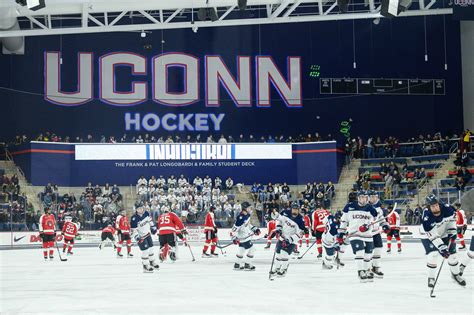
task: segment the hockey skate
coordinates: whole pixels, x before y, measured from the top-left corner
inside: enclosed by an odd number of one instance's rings
[[[374,275],[374,277],[379,278],[383,278],[384,274],[385,273],[381,272],[379,267],[373,267],[371,271]]]
[[[316,258],[319,259],[323,258],[322,257],[322,253],[319,253]]]
[[[327,264],[326,263],[324,260],[322,263],[322,268],[328,270],[329,270],[333,269],[333,265]]]
[[[153,261],[150,261],[150,263],[151,267],[158,270],[160,268],[158,264]]]
[[[206,252],[203,252],[202,255],[203,258],[209,258],[212,256]]]
[[[239,270],[243,270],[244,268],[245,267],[241,267],[240,264],[236,263],[234,263],[234,270],[239,271]]]
[[[462,286],[466,286],[466,282],[464,278],[462,278],[460,274],[454,275],[456,274],[451,273],[451,275],[452,279],[460,285]]]
[[[285,277],[287,272],[287,269],[280,269],[279,271],[278,269],[277,276],[280,277]]]
[[[368,280],[366,272],[367,271],[361,270],[358,271],[358,276],[360,280],[361,283],[366,283]]]
[[[213,252],[211,252],[210,257],[214,258],[218,258],[219,255],[217,253]]]
[[[127,258],[133,258],[134,255],[131,253],[127,253]]]
[[[266,249],[270,249],[271,244],[269,243],[268,242],[264,248],[264,249],[268,250]]]
[[[391,248],[387,249],[387,253],[391,253],[391,249],[389,249]]]
[[[170,260],[173,262],[175,262],[177,258],[175,253],[173,252],[171,252],[170,255]]]
[[[67,255],[73,255],[73,252],[69,251],[68,250]]]
[[[48,261],[48,257],[46,256],[44,256],[44,261]]]
[[[269,273],[269,280],[273,281],[278,271],[278,269],[274,270],[271,270]]]
[[[148,265],[143,265],[143,272],[146,273],[153,273],[154,270],[152,266]]]
[[[255,266],[252,265],[248,263],[245,263],[244,268],[245,271],[254,271],[256,269]]]
[[[466,265],[460,264],[459,271],[459,276],[462,276],[465,268],[466,268]]]
[[[464,245],[461,246],[457,249],[461,250],[465,250],[466,248],[466,246]]]
[[[117,258],[123,258],[123,254],[122,254],[119,252],[117,252]]]
[[[373,282],[374,280],[374,274],[370,269],[366,271],[367,282]]]
[[[101,242],[98,247],[100,251],[102,249],[103,243]]]
[[[434,288],[435,282],[435,278],[428,278],[428,288]]]
[[[49,259],[52,260],[54,259],[54,256],[53,255],[49,255]]]
[[[402,252],[401,248],[398,248],[398,253],[401,253]]]
[[[339,267],[344,267],[345,265],[345,264],[341,262],[340,258],[336,257],[335,261],[337,265],[341,266]]]

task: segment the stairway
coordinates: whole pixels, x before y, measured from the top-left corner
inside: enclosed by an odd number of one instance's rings
[[[359,174],[359,168],[361,165],[361,159],[353,159],[350,164],[346,164],[343,168],[341,174],[339,178],[339,182],[335,185],[336,189],[336,195],[335,199],[331,202],[331,210],[341,210],[347,204],[349,191],[350,193],[356,180]]]

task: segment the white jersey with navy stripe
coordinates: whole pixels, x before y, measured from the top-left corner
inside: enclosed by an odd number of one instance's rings
[[[303,234],[303,232],[299,227],[297,223],[289,218],[283,215],[279,215],[277,219],[275,220],[276,222],[276,229],[281,228],[282,234],[282,238],[289,240],[291,244],[296,244],[301,238]]]
[[[248,241],[251,240],[251,239],[253,235],[253,231],[254,227],[250,224],[250,220],[251,218],[249,214],[245,215],[241,213],[237,218],[237,219],[232,229],[232,236],[234,236],[239,239],[240,242],[243,243]]]
[[[378,212],[372,205],[368,204],[364,206],[359,205],[358,202],[352,202],[347,204],[343,210],[343,214],[341,220],[340,231],[345,232],[349,235],[351,240],[360,240],[370,242],[373,240],[372,237],[373,236],[371,226],[366,232],[362,232],[358,229],[363,225],[369,225],[375,221],[378,216]]]
[[[151,227],[155,225],[154,224],[152,219],[148,211],[144,211],[144,212],[141,216],[136,213],[132,216],[130,225],[131,223],[132,234],[138,233],[138,234],[140,238],[144,238],[145,237],[151,233]]]
[[[420,228],[421,239],[428,239],[432,241],[450,236],[454,236],[456,233],[456,212],[454,208],[450,206],[439,204],[441,212],[437,217],[429,209],[425,209],[422,216],[422,222]]]

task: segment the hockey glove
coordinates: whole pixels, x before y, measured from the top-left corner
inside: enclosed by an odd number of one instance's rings
[[[364,224],[359,227],[359,231],[363,233],[364,232],[368,231],[369,230],[369,226],[368,224]]]
[[[217,227],[216,227],[214,227],[214,233],[216,233],[217,235],[218,229]]]
[[[153,225],[150,229],[152,234],[155,235],[157,233],[158,229],[154,226]]]
[[[276,237],[277,238],[278,238],[282,235],[282,231],[281,228],[277,228],[274,232],[274,233]]]
[[[40,232],[39,235],[39,236],[43,241],[44,235],[44,233]]]
[[[259,230],[258,228],[254,230],[254,234],[257,236],[259,236],[261,233],[260,228]]]
[[[337,236],[336,240],[339,245],[343,245],[344,243],[344,235],[345,234],[341,233]]]
[[[390,231],[391,230],[389,225],[384,225],[382,228],[384,233],[388,234]]]
[[[137,233],[134,237],[134,238],[137,243],[141,242],[141,239],[139,235]]]
[[[238,245],[240,244],[239,239],[236,237],[232,237],[232,240],[233,244]]]
[[[287,248],[288,244],[287,240],[286,239],[282,239],[281,242],[281,246],[283,249]]]
[[[441,255],[442,256],[446,259],[449,258],[450,254],[447,246],[443,244],[444,245],[439,246],[439,248],[438,249]]]
[[[189,234],[187,230],[185,229],[184,228],[181,232],[182,235],[188,235]]]

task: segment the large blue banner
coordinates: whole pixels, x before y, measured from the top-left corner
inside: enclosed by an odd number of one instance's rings
[[[236,182],[251,184],[255,182],[276,182],[292,184],[303,184],[316,181],[326,182],[330,181],[337,182],[343,163],[342,150],[338,149],[335,141],[298,144],[134,144],[63,144],[35,142],[15,148],[12,152],[15,161],[23,170],[28,180],[34,185],[44,185],[52,183],[62,186],[84,186],[89,182],[103,184],[107,183],[122,185],[135,184],[138,178],[143,175],[147,177],[162,175],[166,177],[173,175],[178,176],[182,174],[189,179],[199,176],[203,177],[207,175],[224,179],[230,176]]]
[[[196,33],[186,29],[155,31],[142,39],[139,33],[116,33],[37,37],[26,38],[26,54],[22,56],[0,55],[0,99],[2,103],[2,117],[9,117],[0,126],[0,139],[9,140],[24,133],[29,136],[49,131],[75,139],[92,133],[99,141],[100,135],[121,137],[123,133],[134,135],[148,133],[155,136],[179,135],[183,140],[186,136],[231,135],[236,139],[241,133],[247,138],[307,135],[317,132],[326,140],[340,135],[341,122],[352,120],[351,135],[412,136],[416,133],[454,132],[462,125],[462,101],[459,22],[446,19],[445,30],[442,16],[426,16],[426,25],[423,16],[381,20],[377,26],[370,20],[342,21],[256,26],[202,28]],[[320,94],[320,78],[375,78],[444,80],[445,93],[441,95],[371,94],[360,95]],[[416,126],[416,130],[399,126]]]

